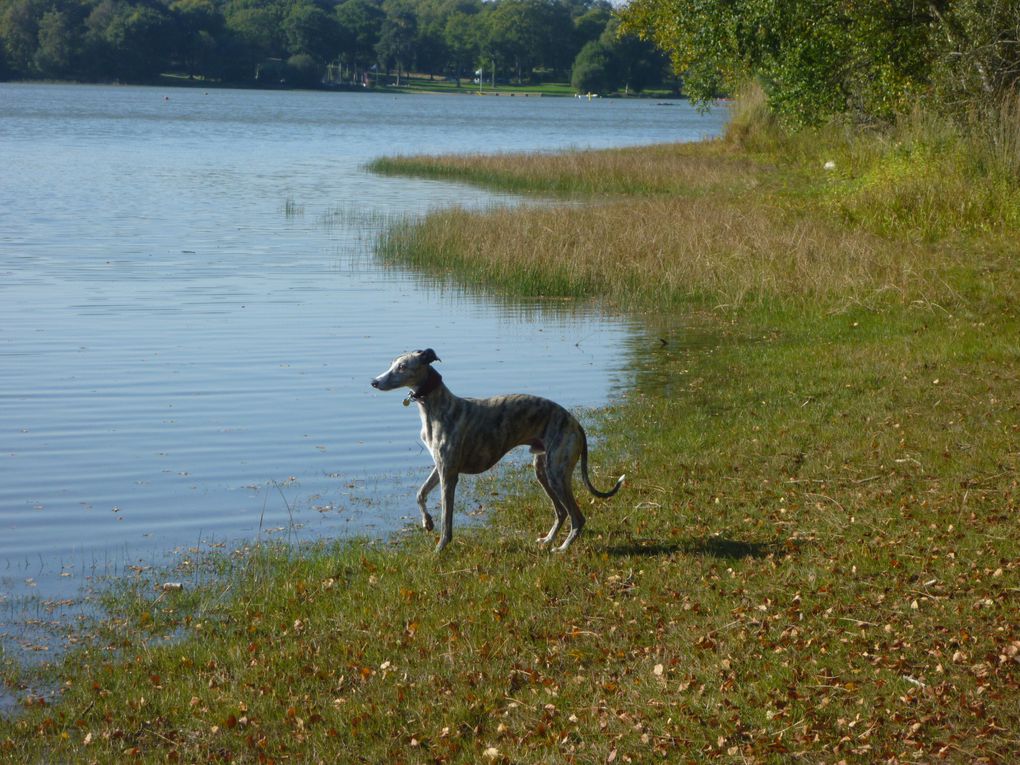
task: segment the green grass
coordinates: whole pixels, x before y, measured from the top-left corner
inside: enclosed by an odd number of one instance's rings
[[[646,319],[625,360],[635,382],[623,398],[588,420],[596,484],[626,471],[629,482],[615,499],[586,506],[586,533],[565,556],[536,547],[553,514],[525,472],[512,471],[492,485],[491,522],[468,530],[462,522],[443,556],[432,555],[433,538],[418,530],[390,543],[324,544],[299,554],[265,546],[231,562],[206,586],[165,594],[145,584],[121,592],[96,643],[52,671],[62,696],[56,704],[29,702],[17,717],[0,722],[0,755],[12,761],[473,762],[1010,762],[1020,754],[1020,531],[1020,323],[1016,231],[1008,217],[1017,185],[990,165],[987,178],[1004,178],[984,208],[967,203],[990,193],[959,182],[980,163],[922,150],[923,137],[814,135],[788,138],[748,129],[727,143],[649,149],[625,160],[601,154],[515,160],[487,173],[527,173],[536,189],[591,194],[598,204],[477,213],[442,212],[390,234],[387,258],[492,290],[615,302]],[[941,176],[957,201],[920,196],[913,205],[882,207],[902,180],[934,185]],[[611,216],[626,235],[607,226],[585,239],[583,224]],[[3,670],[10,684],[29,682],[23,671]],[[676,159],[671,173],[648,171]],[[622,224],[639,209],[639,226]]]

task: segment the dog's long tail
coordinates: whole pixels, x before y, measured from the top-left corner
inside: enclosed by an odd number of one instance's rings
[[[595,488],[591,482],[588,473],[588,455],[587,436],[582,432],[582,448],[580,461],[581,463],[581,474],[585,485],[590,492],[595,496],[601,498],[609,498],[615,495],[623,485],[625,479],[625,475],[621,475],[612,489],[604,492]]]

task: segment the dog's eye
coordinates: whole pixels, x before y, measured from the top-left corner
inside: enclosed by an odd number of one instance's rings
[[[397,367],[397,371],[401,372],[406,370],[406,363],[400,363]]]

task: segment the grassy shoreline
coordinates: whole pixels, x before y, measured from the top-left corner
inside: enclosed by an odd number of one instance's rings
[[[591,506],[586,536],[564,557],[535,547],[551,513],[525,476],[511,473],[498,483],[488,525],[459,532],[443,557],[430,555],[432,539],[415,532],[391,544],[326,544],[300,555],[262,547],[202,591],[162,594],[145,585],[125,595],[97,642],[55,670],[64,698],[53,706],[28,703],[17,719],[0,721],[0,755],[20,761],[580,762],[632,761],[1007,762],[1020,754],[1020,539],[1016,523],[1020,492],[1020,331],[1015,184],[971,184],[977,170],[958,157],[903,140],[745,141],[548,156],[395,161],[386,172],[430,173],[509,188],[589,196],[591,204],[478,213],[450,210],[391,232],[381,246],[383,258],[487,289],[598,300],[645,315],[647,328],[628,351],[635,386],[597,418],[596,482],[626,471],[629,483],[615,501]]]

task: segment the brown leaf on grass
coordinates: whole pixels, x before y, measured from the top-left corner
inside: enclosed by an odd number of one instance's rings
[[[711,635],[706,635],[699,638],[695,643],[696,647],[707,650],[711,650],[717,647],[718,643]]]

